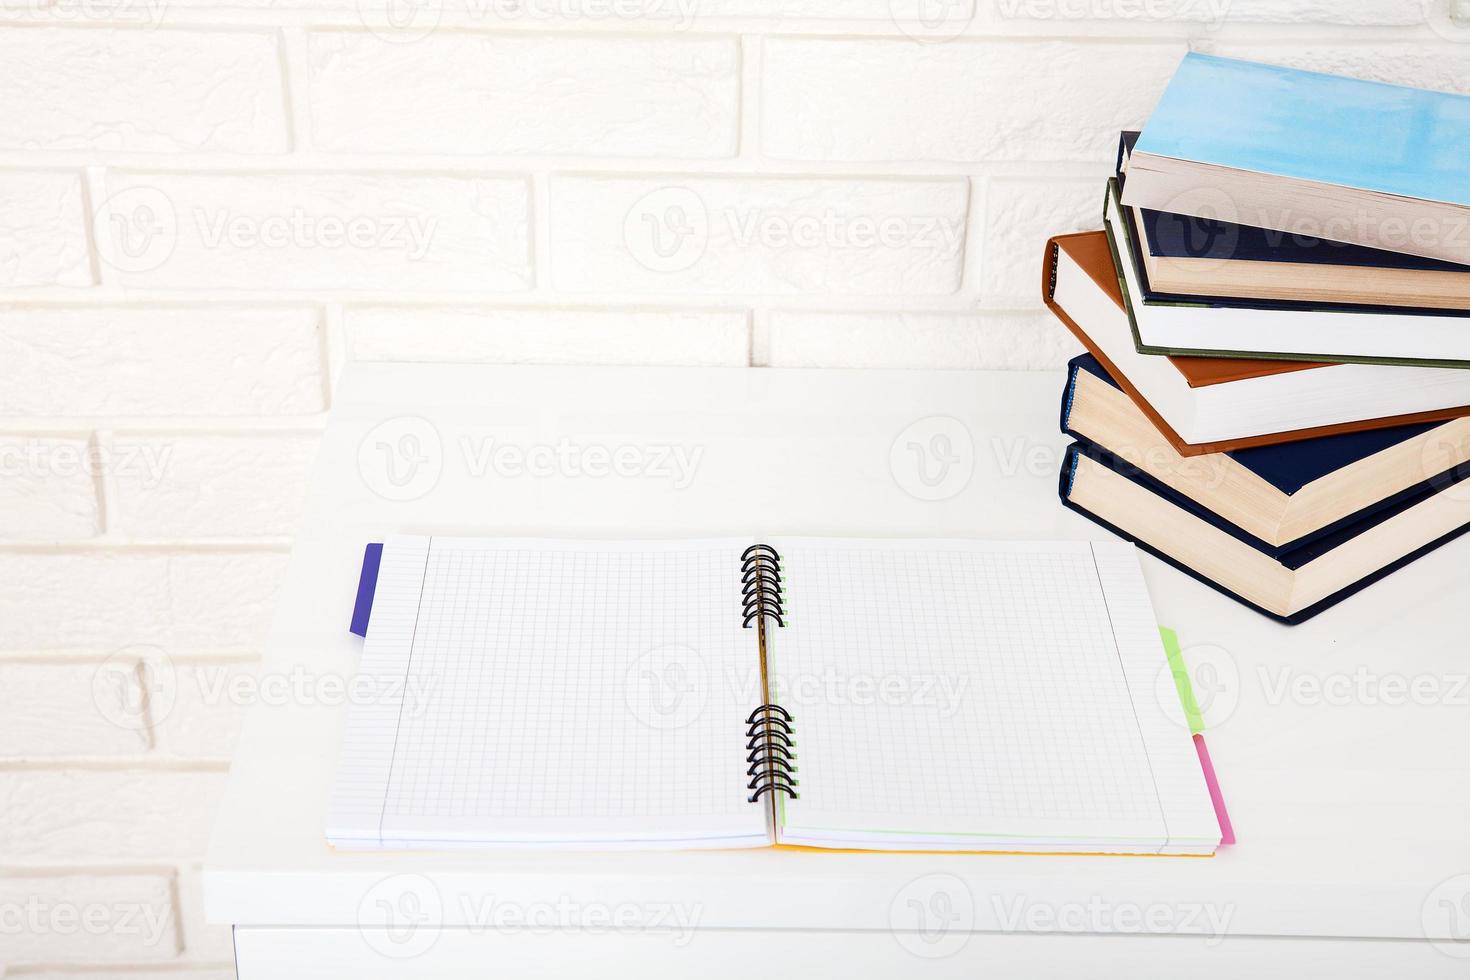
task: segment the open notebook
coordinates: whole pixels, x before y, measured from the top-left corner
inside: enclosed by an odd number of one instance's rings
[[[351,706],[327,827],[328,840],[342,847],[516,846],[697,848],[784,845],[861,849],[1209,854],[1223,833],[1182,708],[1172,693],[1164,651],[1133,547],[1119,543],[816,539],[601,541],[400,537],[389,540],[364,578],[366,641]]]

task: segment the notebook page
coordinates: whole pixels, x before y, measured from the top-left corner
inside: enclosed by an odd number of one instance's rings
[[[753,633],[740,625],[739,555],[749,541],[609,542],[436,538],[394,538],[386,544],[363,660],[363,670],[403,679],[398,705],[355,706],[350,715],[328,835],[338,842],[398,846],[552,844],[728,846],[769,842],[763,809],[746,801],[743,734],[750,696],[727,682],[756,661]]]
[[[326,831],[329,841],[374,846],[379,840],[382,807],[386,794],[399,718],[404,712],[422,710],[415,698],[411,704],[405,688],[408,662],[418,610],[429,538],[400,538],[385,546],[381,557],[370,629],[351,686],[357,694],[350,698],[344,737],[340,748]]]
[[[1116,542],[1100,542],[1092,545],[1101,585],[1104,591],[1121,664],[1131,695],[1139,730],[1145,746],[1168,833],[1166,852],[1202,842],[1218,845],[1222,833],[1192,739],[1180,736],[1191,731],[1159,638],[1158,625],[1133,546]]]
[[[939,541],[853,541],[777,540],[787,592],[788,627],[775,630],[771,650],[781,704],[795,715],[800,798],[786,803],[782,839],[897,848],[920,845],[988,848],[1166,850],[1176,810],[1213,820],[1207,797],[1187,729],[1172,724],[1156,704],[1154,677],[1166,662],[1132,548],[1118,544]],[[1140,724],[1140,703],[1152,720]]]

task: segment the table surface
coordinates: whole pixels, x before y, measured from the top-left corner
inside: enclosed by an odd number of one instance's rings
[[[363,545],[393,532],[615,537],[778,534],[1103,539],[1106,533],[1058,505],[1055,477],[1066,440],[1057,430],[1060,373],[790,371],[725,369],[598,369],[360,363],[347,369],[334,408],[260,670],[305,679],[315,695],[250,707],[205,866],[207,917],[240,926],[352,926],[383,889],[412,895],[446,925],[467,924],[487,894],[529,909],[542,903],[699,909],[699,928],[902,930],[908,909],[938,909],[974,932],[1221,932],[1233,936],[1367,937],[1446,940],[1470,935],[1470,770],[1464,761],[1470,717],[1463,615],[1470,588],[1470,538],[1453,543],[1300,628],[1272,623],[1150,557],[1142,560],[1160,620],[1178,631],[1204,704],[1208,740],[1240,842],[1212,859],[781,852],[334,851],[322,831],[345,709],[328,684],[351,676],[361,641],[347,632]]]

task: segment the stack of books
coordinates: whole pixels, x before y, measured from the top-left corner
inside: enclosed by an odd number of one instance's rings
[[[1072,362],[1063,399],[1062,428],[1076,439],[1063,463],[1059,490],[1064,504],[1256,610],[1290,624],[1304,621],[1470,529],[1470,437],[1470,98],[1190,53],[1141,133],[1125,133],[1103,204],[1104,231],[1054,237],[1046,246],[1042,288],[1047,305],[1089,351]]]

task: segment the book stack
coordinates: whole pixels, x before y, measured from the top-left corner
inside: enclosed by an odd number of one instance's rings
[[[1064,504],[1258,611],[1287,623],[1303,622],[1470,529],[1470,437],[1470,98],[1191,53],[1186,57],[1141,133],[1124,133],[1103,204],[1104,230],[1054,237],[1046,246],[1042,288],[1047,305],[1089,351],[1072,362],[1063,399],[1062,428],[1075,439],[1063,463],[1059,490]]]

